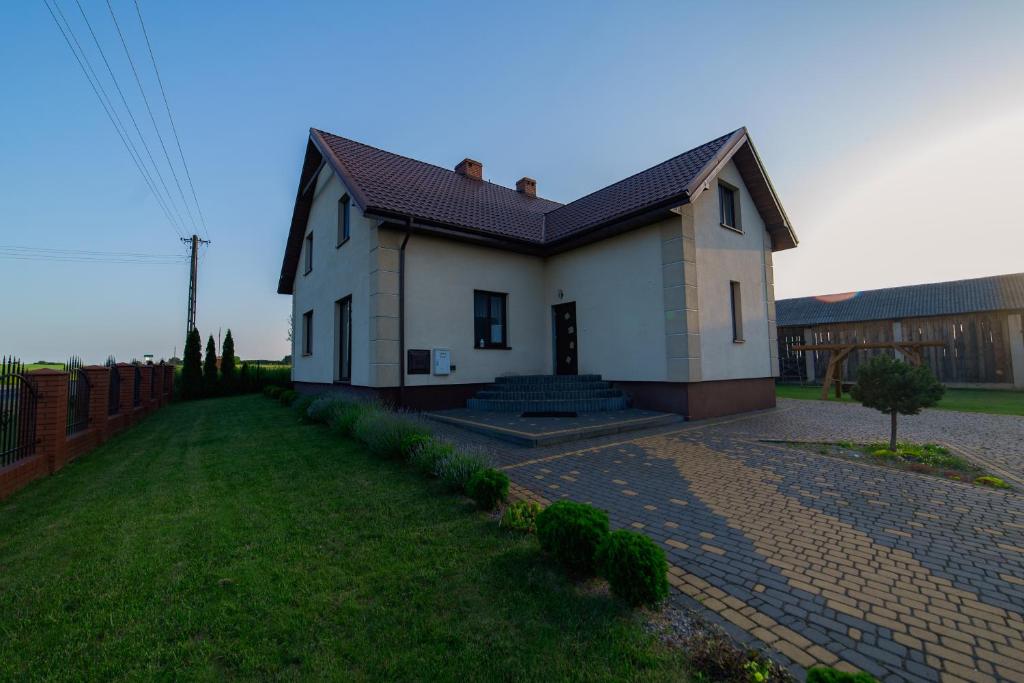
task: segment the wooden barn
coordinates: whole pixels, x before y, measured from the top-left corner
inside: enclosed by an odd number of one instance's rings
[[[778,300],[777,306],[780,364],[780,381],[821,383],[825,375],[829,352],[794,351],[794,345],[904,341],[942,341],[943,346],[922,349],[924,361],[944,384],[955,386],[1024,389],[1024,332],[1021,325],[1024,312],[1024,273],[1013,274],[849,293]],[[854,381],[858,366],[873,354],[893,351],[860,350],[850,356],[844,367],[844,381]]]

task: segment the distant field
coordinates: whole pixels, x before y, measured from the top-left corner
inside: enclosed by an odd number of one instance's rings
[[[45,368],[57,370],[63,370],[63,363],[51,363],[47,362],[45,363],[29,363],[25,365],[26,371],[36,370]]]
[[[940,409],[960,411],[1024,416],[1024,391],[987,390],[983,389],[947,389],[945,396],[936,408]],[[783,398],[814,400],[820,398],[821,386],[785,385],[781,384],[776,387],[777,396]],[[854,402],[849,394],[843,393],[842,402]]]

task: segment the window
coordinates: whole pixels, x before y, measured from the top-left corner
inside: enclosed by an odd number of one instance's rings
[[[303,314],[302,323],[302,354],[305,356],[312,355],[313,349],[312,343],[313,325],[313,311],[309,311]]]
[[[342,382],[351,382],[351,342],[352,338],[351,325],[352,300],[350,296],[337,302],[338,338],[337,347],[338,352],[337,381]]]
[[[742,232],[739,212],[738,201],[739,193],[737,188],[720,181],[718,186],[719,194],[720,216],[720,222],[722,226]]]
[[[337,226],[337,247],[339,247],[348,240],[350,235],[349,228],[349,209],[350,197],[346,193],[339,201],[338,207]]]
[[[474,346],[481,349],[508,348],[507,339],[507,294],[482,291],[478,290],[474,292]]]
[[[742,309],[740,283],[735,281],[730,281],[730,288],[731,312],[732,319],[733,341],[737,343],[743,342]]]
[[[313,268],[313,233],[309,233],[305,239],[305,270],[304,274],[309,274]]]

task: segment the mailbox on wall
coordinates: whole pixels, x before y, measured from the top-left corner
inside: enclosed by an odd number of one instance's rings
[[[449,375],[451,372],[451,353],[449,349],[434,348],[432,351],[433,359],[433,375]]]

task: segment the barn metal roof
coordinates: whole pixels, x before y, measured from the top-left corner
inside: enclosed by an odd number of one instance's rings
[[[777,323],[779,327],[804,326],[862,321],[939,316],[998,310],[1024,309],[1024,272],[986,277],[837,294],[777,300]]]

